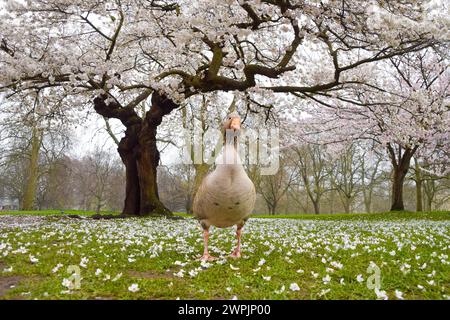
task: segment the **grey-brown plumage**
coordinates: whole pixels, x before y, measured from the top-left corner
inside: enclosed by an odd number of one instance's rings
[[[193,203],[193,211],[194,215],[200,222],[204,230],[205,250],[202,260],[213,260],[207,250],[208,232],[210,225],[221,228],[230,227],[236,224],[237,230],[238,245],[232,255],[234,257],[240,257],[240,235],[242,227],[250,215],[254,207],[256,195],[254,184],[249,178],[246,173],[239,158],[237,150],[237,140],[225,142],[223,154],[218,160],[215,170],[205,177],[196,193]],[[224,129],[233,130],[236,132],[240,129],[240,120],[238,116],[230,116],[224,125]]]

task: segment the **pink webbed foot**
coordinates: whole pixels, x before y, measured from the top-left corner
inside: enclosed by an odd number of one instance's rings
[[[234,250],[230,255],[231,258],[236,258],[234,259],[238,258],[241,258],[241,254],[240,250]]]
[[[207,261],[208,262],[217,260],[219,258],[210,255],[208,254],[203,254],[205,255],[201,256],[199,260],[203,261]]]

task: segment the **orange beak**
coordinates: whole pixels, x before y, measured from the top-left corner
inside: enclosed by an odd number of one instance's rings
[[[240,118],[236,117],[237,118],[232,118],[230,124],[230,129],[235,130],[233,131],[240,130],[240,124],[241,126],[240,119]]]

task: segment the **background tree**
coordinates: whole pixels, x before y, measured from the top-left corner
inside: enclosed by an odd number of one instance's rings
[[[356,140],[372,140],[382,148],[386,148],[392,167],[392,199],[391,210],[404,210],[403,186],[413,155],[420,154],[428,158],[436,165],[440,164],[440,171],[443,175],[448,169],[439,155],[445,157],[448,152],[448,128],[450,113],[447,103],[449,92],[449,71],[445,56],[434,50],[428,49],[400,58],[391,58],[388,63],[384,62],[379,64],[379,76],[373,78],[372,90],[363,91],[358,89],[350,90],[346,94],[324,95],[320,98],[313,98],[322,108],[310,111],[315,120],[308,119],[300,133],[305,138],[314,133],[320,135],[323,143],[350,143]],[[376,80],[391,83],[391,89],[382,89],[383,85],[376,84]]]
[[[293,148],[295,156],[293,162],[298,164],[302,183],[307,194],[313,205],[315,215],[320,213],[320,204],[322,196],[328,191],[327,180],[329,176],[327,157],[325,150],[318,145],[308,145],[303,148]]]

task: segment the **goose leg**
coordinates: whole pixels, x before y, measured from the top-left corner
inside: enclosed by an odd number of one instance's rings
[[[200,260],[205,261],[212,261],[216,259],[216,257],[211,256],[209,253],[208,248],[209,230],[208,228],[204,228],[203,231],[204,247],[204,251],[203,255],[200,259]]]
[[[241,245],[241,234],[243,226],[238,224],[236,232],[237,243],[236,247],[233,252],[230,256],[233,258],[239,258],[241,257],[241,253],[240,249]]]

